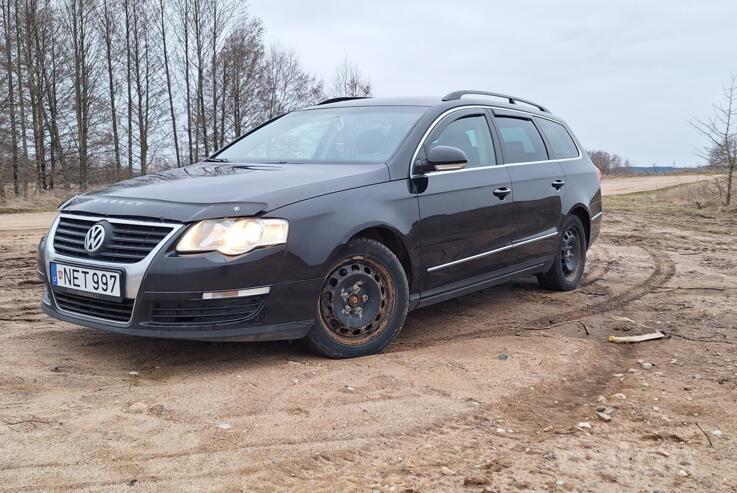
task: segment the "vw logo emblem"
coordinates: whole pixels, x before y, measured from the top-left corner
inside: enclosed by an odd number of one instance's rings
[[[85,250],[89,253],[94,253],[98,251],[102,246],[104,242],[106,235],[106,231],[104,226],[100,223],[96,223],[88,230],[85,236],[84,241],[84,246]]]

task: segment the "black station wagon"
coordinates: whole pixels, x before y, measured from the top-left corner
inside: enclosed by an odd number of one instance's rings
[[[409,311],[526,275],[536,275],[545,289],[574,290],[583,276],[587,249],[598,235],[602,215],[599,174],[568,126],[542,106],[515,97],[480,91],[456,91],[440,99],[340,98],[287,114],[261,125],[199,164],[137,178],[74,197],[60,206],[60,214],[39,246],[38,273],[47,286],[41,305],[46,313],[58,319],[119,334],[199,340],[247,341],[303,338],[319,353],[338,358],[379,353],[397,337]]]

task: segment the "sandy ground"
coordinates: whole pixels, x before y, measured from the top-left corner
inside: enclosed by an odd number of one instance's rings
[[[48,229],[58,213],[55,212],[22,213],[0,214],[0,230],[8,232],[11,231],[35,231]]]
[[[385,354],[345,362],[317,358],[296,343],[224,344],[151,340],[111,336],[46,318],[38,309],[41,286],[35,279],[35,244],[43,230],[9,228],[0,217],[0,426],[0,491],[346,491],[737,491],[737,350],[737,241],[737,223],[725,216],[607,212],[601,239],[591,248],[584,286],[570,294],[541,291],[533,279],[525,279],[411,313],[403,333]],[[669,335],[667,339],[634,345],[608,344],[606,336],[648,333],[657,328]],[[599,405],[612,416],[608,423],[595,415]]]
[[[690,174],[685,174],[681,175],[666,175],[625,177],[617,178],[607,178],[602,181],[602,193],[604,196],[611,195],[615,195],[659,189],[679,185],[698,182],[714,178],[714,175]]]

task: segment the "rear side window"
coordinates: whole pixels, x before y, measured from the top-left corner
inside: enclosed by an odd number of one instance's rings
[[[468,159],[468,168],[486,166],[497,164],[488,123],[484,115],[475,115],[463,117],[450,123],[431,143],[430,147],[441,146],[450,146],[459,148],[464,151]]]
[[[501,143],[507,163],[514,163],[538,161],[543,161],[548,159],[544,143],[537,129],[531,120],[506,117],[496,117],[495,121],[500,133]]]
[[[566,128],[562,125],[552,121],[539,118],[538,122],[541,130],[550,145],[550,153],[552,159],[557,159],[576,158],[579,154],[578,150],[574,142]]]

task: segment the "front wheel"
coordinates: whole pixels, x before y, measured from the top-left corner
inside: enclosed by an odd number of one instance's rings
[[[575,216],[568,216],[564,222],[554,263],[546,273],[538,275],[540,285],[547,289],[562,291],[569,291],[577,288],[583,276],[585,267],[587,246],[584,227],[579,218]]]
[[[330,270],[324,282],[317,308],[317,319],[315,325],[306,338],[309,345],[318,352],[331,358],[349,358],[379,353],[398,336],[407,314],[409,302],[408,282],[402,265],[392,251],[379,242],[366,238],[358,238],[348,243],[337,262]]]

